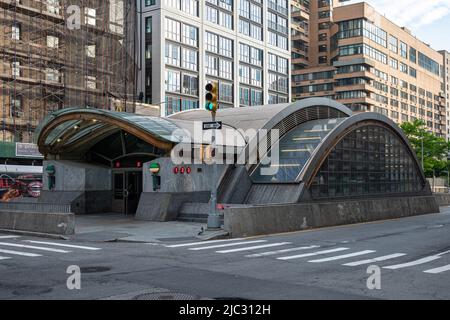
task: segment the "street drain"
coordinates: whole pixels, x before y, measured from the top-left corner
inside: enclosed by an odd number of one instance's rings
[[[198,300],[200,297],[190,295],[181,293],[166,292],[164,293],[147,293],[138,295],[133,298],[133,300]]]
[[[109,271],[112,269],[109,267],[96,266],[94,267],[81,267],[80,269],[81,273],[100,273]]]

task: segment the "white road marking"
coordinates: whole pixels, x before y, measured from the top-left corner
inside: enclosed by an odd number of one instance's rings
[[[366,251],[362,251],[348,254],[335,256],[326,258],[308,261],[308,262],[313,263],[319,263],[332,261],[344,259],[358,256],[365,255],[376,252],[377,251],[371,250],[364,250]]]
[[[403,253],[395,253],[397,254],[393,254],[379,257],[371,259],[364,260],[352,262],[351,263],[343,264],[345,266],[358,266],[372,263],[384,261],[400,257],[407,255]]]
[[[331,253],[348,250],[350,248],[346,248],[340,247],[342,248],[338,248],[320,251],[304,254],[291,256],[281,257],[277,258],[277,259],[282,260],[288,260],[301,258],[319,255]]]
[[[0,246],[9,246],[14,247],[31,249],[38,250],[53,252],[62,253],[68,253],[71,251],[68,251],[60,249],[56,249],[45,247],[33,246],[18,244],[8,243],[0,242]]]
[[[19,236],[0,236],[0,239],[10,239],[19,238]]]
[[[436,274],[441,273],[446,271],[450,271],[450,264],[445,266],[444,266],[428,270],[424,271],[424,273]]]
[[[436,255],[436,256],[440,256],[450,253],[450,250],[444,252],[437,254]]]
[[[278,243],[268,244],[256,246],[247,247],[234,249],[225,250],[219,251],[215,251],[218,253],[230,253],[243,251],[247,251],[260,249],[264,248],[275,247],[280,246],[293,244],[290,242],[281,242],[283,243]]]
[[[33,243],[38,244],[42,244],[54,246],[59,246],[64,247],[81,249],[94,251],[101,250],[101,248],[74,245],[57,243],[51,242],[46,242],[29,240],[25,240],[25,242]]]
[[[0,256],[0,260],[6,260],[11,258],[9,257],[4,257]]]
[[[32,253],[24,252],[20,252],[16,251],[6,250],[0,249],[0,253],[16,255],[22,256],[33,257],[39,257],[42,255]]]
[[[257,241],[252,241],[242,242],[232,243],[217,245],[210,246],[197,248],[190,248],[189,250],[195,251],[202,250],[219,248],[226,247],[241,245],[243,245],[257,243],[267,242],[267,240],[255,240]]]
[[[165,247],[171,248],[175,248],[193,246],[202,245],[206,245],[214,243],[220,243],[227,242],[245,240],[242,238],[238,238],[234,239],[218,240],[204,241],[202,242],[200,241],[192,243],[188,243],[173,245],[165,245]]]
[[[267,252],[260,253],[256,254],[247,255],[244,257],[251,258],[261,257],[274,255],[281,254],[291,252],[306,250],[320,248],[320,246],[314,245],[311,246],[299,247],[287,249],[280,250]]]
[[[413,261],[401,264],[394,265],[383,267],[385,269],[389,269],[394,270],[423,264],[436,260],[442,258],[439,256],[429,256],[427,257]]]

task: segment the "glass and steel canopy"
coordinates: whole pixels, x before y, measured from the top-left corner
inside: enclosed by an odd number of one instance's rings
[[[302,170],[310,158],[315,149],[330,132],[337,126],[347,118],[340,118],[338,119],[324,119],[309,121],[298,126],[289,132],[278,141],[261,161],[251,174],[252,181],[256,183],[295,183]]]
[[[145,141],[162,149],[170,150],[172,146],[180,141],[180,137],[172,134],[180,129],[177,125],[167,119],[156,117],[125,113],[108,111],[97,109],[65,109],[53,113],[46,118],[37,129],[38,143],[44,154],[51,153],[57,153],[63,150],[68,150],[75,149],[83,144],[87,145],[94,144],[109,135],[121,130],[128,132]]]

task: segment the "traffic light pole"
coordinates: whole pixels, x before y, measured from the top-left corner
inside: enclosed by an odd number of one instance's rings
[[[207,229],[220,229],[221,225],[220,216],[217,209],[217,181],[218,175],[217,164],[214,156],[213,171],[213,180],[211,192],[210,204],[210,208],[207,223]],[[216,129],[212,130],[211,146],[211,150],[216,150]],[[215,122],[216,120],[216,112],[212,112],[212,121]],[[215,154],[217,155],[217,151]]]

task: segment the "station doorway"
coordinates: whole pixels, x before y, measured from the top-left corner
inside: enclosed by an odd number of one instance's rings
[[[135,170],[113,170],[113,193],[112,208],[113,212],[118,213],[122,213],[126,215],[135,215],[137,210],[143,186],[142,170],[137,171]]]

